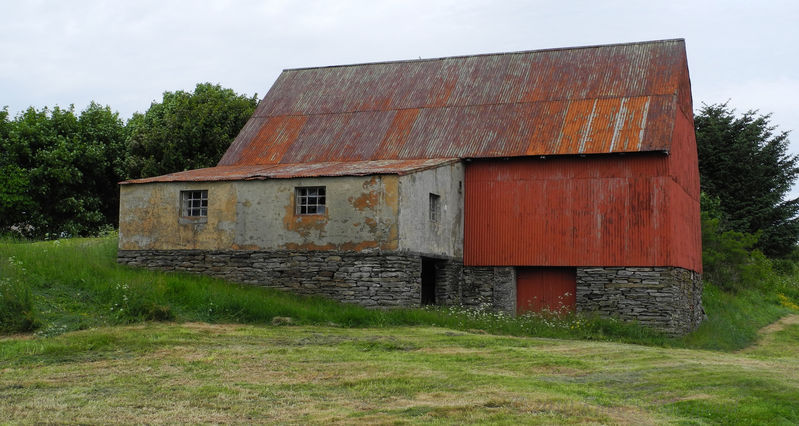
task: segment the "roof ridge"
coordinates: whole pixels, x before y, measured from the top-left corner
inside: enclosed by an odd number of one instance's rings
[[[283,72],[300,71],[306,70],[338,68],[392,64],[430,62],[453,59],[462,59],[476,57],[495,56],[514,55],[556,51],[573,50],[592,49],[609,47],[628,46],[647,44],[653,44],[675,42],[685,42],[684,38],[651,40],[634,42],[626,42],[592,45],[537,49],[517,51],[474,54],[450,56],[430,58],[367,62],[346,64],[289,68],[283,69]]]

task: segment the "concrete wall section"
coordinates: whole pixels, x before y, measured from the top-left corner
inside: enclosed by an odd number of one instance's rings
[[[426,255],[463,258],[463,202],[464,168],[462,163],[459,162],[399,177],[400,190],[399,203],[399,227],[400,231],[399,250],[421,253]],[[436,222],[430,220],[430,193],[439,195],[440,216]]]
[[[120,219],[120,250],[189,250],[194,249],[217,250],[339,250],[348,251],[397,250],[399,240],[398,207],[399,184],[397,175],[359,177],[338,177],[250,181],[189,183],[185,182],[127,185],[121,186]],[[326,209],[323,215],[299,215],[295,213],[295,188],[301,186],[324,186],[326,190]],[[189,221],[180,218],[179,198],[181,190],[208,190],[208,217],[202,221]]]

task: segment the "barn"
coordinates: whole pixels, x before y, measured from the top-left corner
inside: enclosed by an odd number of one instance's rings
[[[692,331],[701,322],[701,253],[698,168],[690,84],[684,39],[284,70],[216,167],[121,182],[119,263],[142,267],[193,272],[368,306],[460,305],[516,313],[532,310],[574,310],[631,319],[674,334]]]

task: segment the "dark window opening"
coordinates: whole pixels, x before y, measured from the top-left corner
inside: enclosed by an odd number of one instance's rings
[[[296,215],[305,215],[324,214],[326,206],[326,191],[325,187],[297,187],[295,191],[296,197]]]
[[[440,196],[431,192],[429,195],[429,215],[430,221],[435,223],[439,222],[440,218]]]
[[[207,217],[208,201],[208,190],[199,190],[195,191],[180,191],[181,201],[181,216],[186,217]]]
[[[422,267],[421,276],[422,280],[421,293],[421,305],[432,305],[436,304],[436,297],[437,265],[439,261],[432,259],[422,257]]]

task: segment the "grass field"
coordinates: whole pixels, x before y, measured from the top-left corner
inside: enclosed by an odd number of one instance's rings
[[[560,423],[693,423],[796,424],[799,420],[799,325],[793,322],[774,332],[760,345],[738,353],[662,348],[616,343],[486,335],[433,327],[348,328],[315,326],[265,326],[161,323],[86,330],[47,339],[10,338],[0,341],[0,415],[7,421],[88,423],[105,422],[147,423],[200,422],[369,423],[421,422]]]
[[[731,294],[707,285],[703,300],[709,318],[698,331],[682,338],[669,338],[631,323],[580,316],[511,318],[486,312],[443,309],[372,310],[193,276],[132,269],[116,265],[114,237],[29,243],[0,240],[0,334],[0,408],[0,422],[155,423],[159,422],[410,423],[690,423],[799,424],[799,319],[796,301],[782,294],[796,294],[795,280],[787,276],[774,291],[749,290]]]

